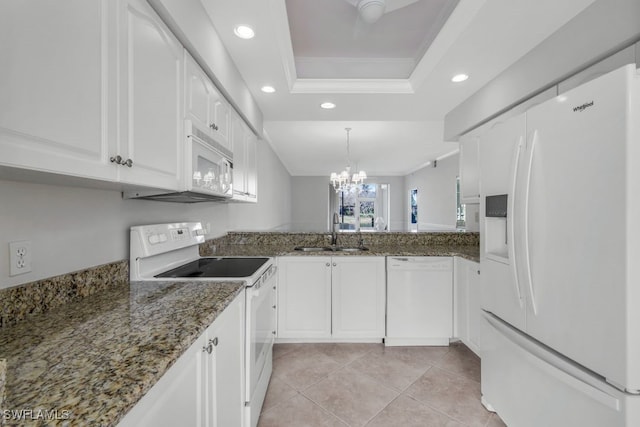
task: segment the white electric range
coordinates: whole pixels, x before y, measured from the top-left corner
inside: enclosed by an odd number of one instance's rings
[[[182,223],[158,224],[131,227],[130,250],[130,280],[135,281],[219,281],[240,280],[246,283],[245,299],[246,303],[245,336],[245,426],[256,427],[272,371],[272,349],[275,337],[276,309],[275,311],[276,267],[271,257],[200,257],[199,252],[199,245],[205,241],[205,233],[200,222],[184,222]]]

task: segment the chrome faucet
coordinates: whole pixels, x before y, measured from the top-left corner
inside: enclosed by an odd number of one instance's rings
[[[333,222],[331,240],[331,245],[336,247],[337,243],[337,238],[338,236],[337,227],[339,223],[339,216],[337,212],[334,212],[333,217]]]

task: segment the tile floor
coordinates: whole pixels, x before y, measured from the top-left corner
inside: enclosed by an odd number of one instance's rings
[[[381,344],[276,344],[274,348],[274,369],[258,426],[263,427],[367,426],[374,427],[459,427],[463,426],[494,427],[505,426],[498,416],[485,410],[480,401],[480,359],[462,344],[457,343],[447,347],[385,347]]]

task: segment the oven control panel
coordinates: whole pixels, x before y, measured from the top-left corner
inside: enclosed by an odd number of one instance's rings
[[[205,233],[200,222],[193,223],[181,223],[157,224],[131,227],[130,256],[132,259],[139,258],[144,258],[192,246],[196,246],[205,241]]]

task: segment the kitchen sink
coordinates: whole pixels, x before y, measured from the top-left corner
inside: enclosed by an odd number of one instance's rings
[[[310,252],[325,252],[323,251],[332,252],[358,252],[370,250],[365,247],[338,247],[334,246],[320,247],[314,247],[298,246],[294,248],[295,251]]]
[[[370,249],[366,247],[339,247],[335,249],[337,250],[335,251],[350,252],[356,252],[367,251]]]
[[[334,250],[330,247],[310,247],[298,246],[294,248],[295,251],[310,252],[333,251],[331,250]]]

